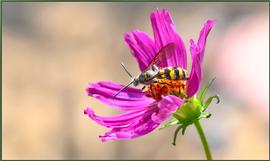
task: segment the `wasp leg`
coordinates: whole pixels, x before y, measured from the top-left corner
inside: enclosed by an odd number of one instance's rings
[[[152,84],[150,84],[150,89],[152,93]]]
[[[146,87],[145,84],[142,88],[143,91]]]
[[[155,91],[153,90],[152,83],[150,85],[150,89],[152,97],[155,98]]]

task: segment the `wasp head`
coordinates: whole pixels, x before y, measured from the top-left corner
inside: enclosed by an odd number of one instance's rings
[[[134,86],[138,86],[140,82],[139,79],[140,78],[134,78],[133,80],[133,84]]]

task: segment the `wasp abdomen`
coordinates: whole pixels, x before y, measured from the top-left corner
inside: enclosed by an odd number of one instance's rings
[[[187,79],[187,74],[186,70],[183,69],[179,67],[166,67],[162,69],[160,69],[158,76],[160,78],[165,78],[171,80],[183,80]]]

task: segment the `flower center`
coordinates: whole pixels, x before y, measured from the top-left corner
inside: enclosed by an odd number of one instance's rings
[[[145,88],[146,94],[147,92],[146,96],[151,97],[157,100],[163,99],[162,98],[162,96],[170,95],[171,94],[177,96],[181,98],[186,98],[186,80],[170,80],[165,78],[163,79],[158,79],[157,82],[151,84]]]

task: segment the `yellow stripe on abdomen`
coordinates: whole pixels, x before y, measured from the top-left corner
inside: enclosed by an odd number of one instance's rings
[[[159,70],[159,78],[165,78],[165,73],[164,69],[160,69],[162,70]]]
[[[183,70],[181,68],[177,68],[179,72],[179,79],[182,79],[183,77]]]
[[[175,74],[174,70],[170,70],[169,76],[170,74],[170,79],[173,80],[175,79]]]

